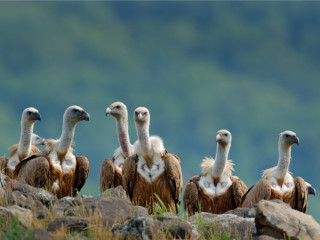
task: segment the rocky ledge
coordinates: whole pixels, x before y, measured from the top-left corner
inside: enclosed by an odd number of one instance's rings
[[[42,189],[38,189],[11,179],[0,173],[0,224],[7,227],[0,227],[0,240],[10,233],[12,226],[9,222],[15,222],[19,226],[18,230],[20,238],[37,239],[60,239],[68,234],[76,239],[121,239],[125,238],[134,239],[203,239],[219,237],[229,239],[282,239],[287,238],[292,239],[320,239],[320,226],[312,216],[293,210],[286,204],[277,200],[268,201],[262,200],[252,208],[239,208],[219,215],[202,212],[188,218],[182,213],[176,216],[168,212],[160,211],[154,215],[149,215],[146,208],[132,205],[122,187],[108,190],[99,196],[66,197],[59,200],[50,193]]]

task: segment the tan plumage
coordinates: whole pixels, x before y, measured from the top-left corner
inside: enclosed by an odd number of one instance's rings
[[[205,158],[201,164],[202,172],[199,176],[192,177],[187,183],[183,199],[185,211],[190,215],[192,215],[196,212],[200,211],[213,213],[216,214],[220,214],[239,207],[242,201],[242,198],[247,191],[247,187],[241,179],[231,174],[234,170],[232,161],[227,159],[231,143],[231,133],[226,130],[221,130],[217,132],[216,142],[217,140],[217,148],[216,161],[212,158]]]
[[[2,172],[11,178],[15,178],[13,172],[17,164],[27,157],[40,151],[35,145],[42,144],[41,139],[38,135],[33,134],[33,127],[36,121],[41,119],[39,111],[33,107],[29,107],[24,110],[22,114],[21,121],[21,133],[19,143],[14,145],[9,148],[10,151],[9,158],[3,157],[0,158],[0,171]]]
[[[149,111],[145,108],[140,107],[135,110],[134,116],[138,137],[139,140],[134,144],[134,149],[135,155],[128,157],[125,161],[122,172],[123,186],[133,203],[141,206],[148,207],[150,212],[152,212],[153,207],[158,201],[155,195],[157,195],[168,209],[177,212],[181,197],[182,187],[182,176],[179,158],[175,155],[168,153],[164,147],[161,138],[154,136],[149,137],[149,126],[150,118]]]
[[[212,166],[214,165],[215,160],[212,158],[206,157],[202,160],[204,161],[201,163],[202,170],[201,175],[205,175],[210,174],[212,170]],[[222,174],[226,176],[231,177],[232,175],[232,171],[235,171],[233,165],[234,167],[234,162],[233,164],[232,160],[227,160],[226,163],[224,170]]]
[[[146,207],[151,211],[154,205],[158,201],[155,195],[156,193],[161,200],[165,205],[167,209],[172,211],[177,212],[181,200],[182,184],[182,176],[180,164],[178,159],[173,155],[165,151],[161,158],[164,163],[164,167],[165,171],[154,180],[150,184],[137,170],[137,164],[139,160],[139,156],[135,155],[127,158],[123,167],[123,186],[129,196],[131,200],[134,204]]]
[[[118,138],[120,147],[116,149],[112,158],[113,159],[105,159],[101,167],[100,172],[100,192],[102,193],[107,189],[113,187],[117,187],[118,185],[122,185],[122,167],[124,163],[125,158],[133,154],[133,147],[130,143],[130,140],[128,130],[128,114],[127,110],[126,105],[121,102],[113,102],[106,110],[106,115],[110,114],[116,119]]]
[[[17,165],[14,173],[18,180],[29,184],[36,187],[46,188],[49,191],[53,192],[57,197],[74,196],[83,186],[88,176],[89,170],[89,162],[87,158],[83,156],[79,157],[75,157],[71,146],[76,125],[80,121],[84,120],[89,121],[89,114],[81,108],[77,106],[71,106],[65,111],[63,119],[63,128],[61,136],[58,140],[51,139],[46,141],[46,146],[45,150],[29,157],[25,159]]]
[[[277,166],[266,170],[263,173],[263,179],[250,188],[244,197],[242,207],[249,207],[263,199],[269,200],[272,199],[279,199],[289,204],[292,208],[302,212],[306,212],[308,207],[308,194],[315,194],[314,188],[300,177],[293,178],[288,170],[290,162],[291,150],[291,145],[299,143],[299,140],[295,133],[291,131],[286,131],[281,133],[279,139],[279,160]]]

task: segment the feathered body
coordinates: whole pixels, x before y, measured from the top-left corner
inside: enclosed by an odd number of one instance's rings
[[[88,176],[89,170],[89,162],[87,158],[83,156],[79,157],[75,157],[71,146],[73,139],[75,128],[77,123],[82,120],[89,121],[89,114],[84,111],[83,109],[77,106],[71,106],[65,112],[63,120],[63,130],[60,138],[56,140],[51,139],[46,141],[46,146],[45,150],[29,157],[18,164],[15,171],[15,175],[19,181],[25,182],[33,186],[45,188],[49,191],[53,193],[58,197],[70,196],[74,196],[76,192],[81,190]]]
[[[111,114],[116,120],[117,131],[120,147],[115,150],[112,159],[105,159],[100,170],[100,193],[104,192],[106,189],[122,185],[122,169],[125,159],[129,156],[133,154],[134,150],[133,146],[130,144],[130,140],[128,130],[128,114],[127,110],[126,105],[121,102],[115,102],[110,105],[106,110],[106,115]]]
[[[19,143],[14,145],[9,148],[11,151],[9,158],[3,157],[0,158],[0,170],[11,178],[15,178],[13,173],[15,169],[17,164],[27,157],[40,151],[37,147],[32,144],[36,144],[41,143],[38,138],[41,138],[33,133],[33,129],[34,125],[37,120],[41,120],[40,114],[38,110],[32,107],[29,107],[24,110],[22,114],[21,121],[21,133]]]
[[[241,203],[243,195],[246,193],[247,189],[245,183],[237,177],[232,175],[232,171],[234,171],[232,160],[227,160],[231,141],[231,134],[226,130],[220,130],[217,134],[217,143],[218,141],[216,159],[210,158],[205,158],[201,164],[202,170],[201,175],[191,178],[187,184],[184,195],[184,207],[188,214],[192,215],[196,212],[200,211],[220,214],[238,207]]]
[[[279,199],[289,204],[292,208],[303,212],[307,212],[308,202],[308,193],[315,194],[314,188],[300,177],[293,178],[291,174],[288,170],[291,156],[291,145],[299,143],[299,140],[295,133],[291,131],[286,131],[281,133],[279,139],[279,158],[277,166],[266,170],[263,173],[262,179],[258,183],[251,187],[245,196],[242,206],[245,207],[249,207],[263,199],[269,200],[272,199]]]
[[[182,189],[182,176],[179,158],[175,155],[169,154],[164,147],[162,139],[157,136],[153,136],[149,137],[149,111],[145,108],[140,107],[135,110],[135,119],[138,137],[138,141],[134,145],[134,149],[135,155],[128,157],[125,161],[123,168],[123,186],[133,203],[141,206],[148,207],[151,213],[154,204],[158,202],[157,195],[167,208],[177,213]]]

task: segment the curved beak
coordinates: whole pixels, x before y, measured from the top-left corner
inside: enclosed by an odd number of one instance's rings
[[[296,136],[294,136],[293,143],[297,144],[298,146],[299,144],[299,138]]]
[[[111,113],[111,108],[109,107],[107,108],[105,114],[106,112],[106,116]]]
[[[315,196],[316,195],[316,191],[315,188],[311,187],[313,186],[308,186],[308,194],[311,194]]]
[[[137,116],[137,120],[140,121],[141,121],[143,117],[142,114],[143,113],[139,113]]]
[[[41,116],[39,112],[35,112],[34,114],[33,112],[33,118],[34,120],[38,120],[41,121]]]
[[[83,120],[88,121],[89,121],[90,117],[89,113],[88,113],[85,111],[83,111]]]

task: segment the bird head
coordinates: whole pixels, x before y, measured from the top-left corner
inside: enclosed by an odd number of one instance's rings
[[[219,144],[223,146],[229,145],[231,142],[232,138],[231,134],[228,130],[222,129],[217,132],[216,138],[216,142]]]
[[[126,105],[121,102],[113,102],[106,110],[106,115],[110,114],[117,119],[121,118],[122,117],[127,116],[127,110]]]
[[[36,134],[33,133],[32,136],[32,145],[36,145],[34,146],[41,145],[45,145],[45,144],[47,140],[43,138],[42,138]]]
[[[150,117],[149,110],[147,108],[143,107],[139,107],[135,109],[134,114],[134,119],[137,124],[142,124],[149,123],[150,119]]]
[[[90,116],[85,110],[78,106],[74,105],[67,108],[64,114],[64,118],[65,118],[74,123],[76,123],[83,120],[88,121],[89,121],[90,117]]]
[[[38,110],[32,107],[28,107],[30,108],[27,108],[23,111],[22,116],[23,121],[30,123],[33,123],[38,120],[40,121],[41,120],[41,116]]]
[[[297,134],[291,131],[285,131],[281,133],[280,134],[279,139],[279,143],[285,146],[293,146],[291,145],[295,144],[299,145],[299,138],[295,135]]]

